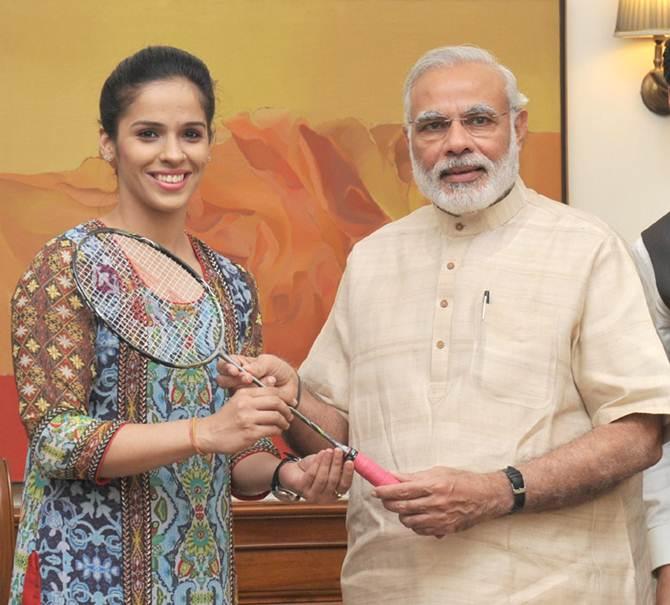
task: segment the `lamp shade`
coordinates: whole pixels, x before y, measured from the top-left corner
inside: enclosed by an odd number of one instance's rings
[[[670,0],[619,0],[617,20],[615,31],[615,36],[624,37],[637,37],[670,36]]]

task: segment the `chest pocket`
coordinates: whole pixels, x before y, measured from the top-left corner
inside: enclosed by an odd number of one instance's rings
[[[502,402],[530,408],[542,408],[551,404],[555,396],[558,360],[558,321],[555,308],[531,301],[496,298],[491,295],[490,303],[486,305],[485,312],[478,309],[477,326],[472,367],[473,380],[483,395]]]

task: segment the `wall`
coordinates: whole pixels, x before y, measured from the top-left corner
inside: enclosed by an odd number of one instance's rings
[[[642,229],[670,210],[669,161],[666,153],[670,147],[670,118],[656,115],[646,109],[639,95],[640,82],[653,62],[653,42],[649,40],[618,39],[613,36],[618,0],[567,0],[566,9],[567,41],[568,179],[570,204],[595,214],[605,220],[631,243]]]

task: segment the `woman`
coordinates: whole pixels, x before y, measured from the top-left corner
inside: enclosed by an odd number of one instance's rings
[[[13,354],[22,417],[30,439],[23,501],[10,603],[233,603],[236,599],[231,524],[231,493],[242,498],[264,497],[272,481],[282,489],[298,493],[313,501],[326,501],[349,488],[352,463],[343,464],[341,454],[329,450],[298,463],[281,463],[269,438],[288,428],[292,412],[271,387],[240,390],[230,397],[215,385],[215,362],[197,369],[175,370],[152,362],[124,344],[84,307],[74,285],[70,264],[72,249],[89,231],[106,225],[139,233],[160,243],[202,275],[217,294],[225,313],[228,350],[253,357],[261,351],[261,323],[253,280],[247,272],[184,231],[188,201],[202,178],[213,140],[214,89],[207,67],[196,57],[172,47],[149,47],[122,61],[104,83],[100,101],[100,153],[115,169],[118,181],[118,203],[108,215],[76,227],[46,244],[20,281],[12,301]]]

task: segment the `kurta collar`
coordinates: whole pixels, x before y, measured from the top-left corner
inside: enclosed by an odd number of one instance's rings
[[[526,203],[524,193],[525,187],[522,181],[518,179],[509,194],[499,202],[479,212],[465,214],[460,216],[453,216],[433,205],[433,209],[444,233],[450,237],[469,237],[485,231],[494,229],[504,224],[517,214]]]

